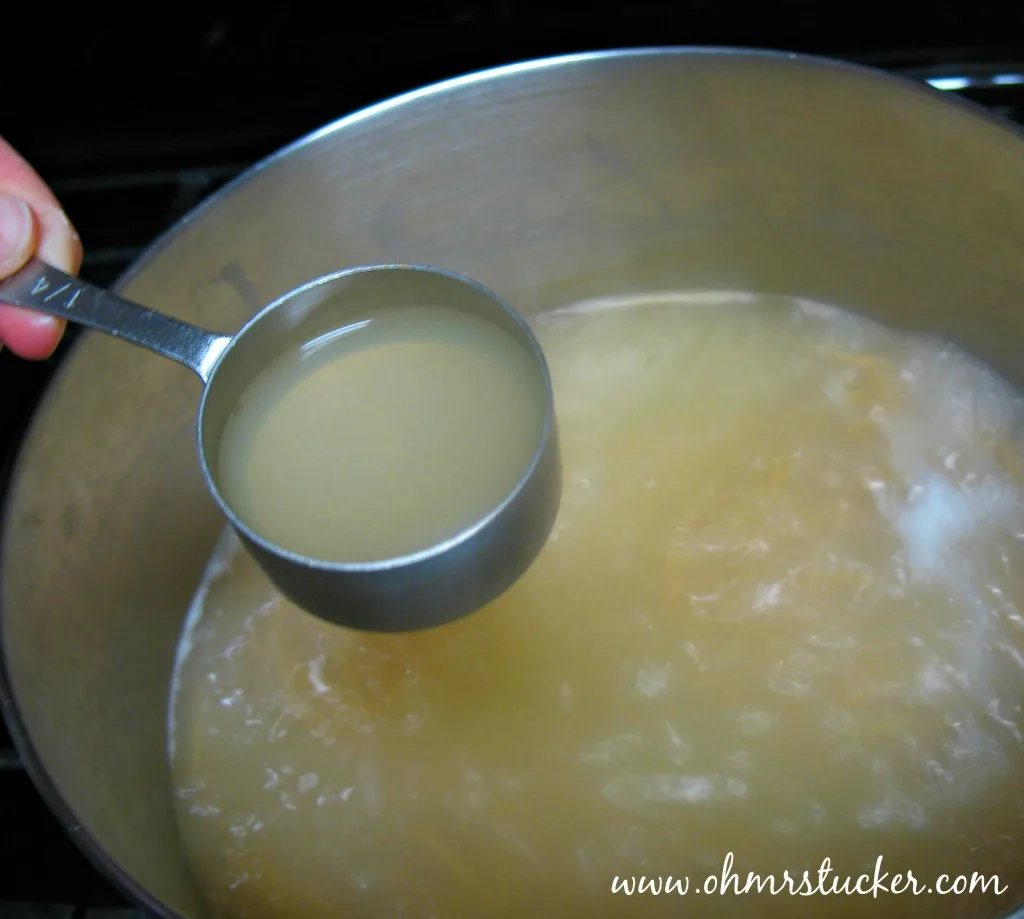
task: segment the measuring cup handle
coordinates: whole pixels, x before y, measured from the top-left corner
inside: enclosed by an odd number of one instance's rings
[[[213,333],[137,304],[32,258],[21,270],[0,283],[0,302],[42,312],[77,323],[148,349],[191,368],[205,383],[231,338]]]

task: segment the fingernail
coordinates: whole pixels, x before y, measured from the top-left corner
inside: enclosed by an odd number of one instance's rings
[[[0,194],[0,277],[21,265],[30,246],[33,226],[32,214],[27,204],[20,199],[4,194]]]

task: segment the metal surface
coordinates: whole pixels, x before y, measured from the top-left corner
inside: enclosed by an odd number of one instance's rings
[[[526,571],[546,541],[555,520],[561,495],[561,469],[551,381],[543,354],[529,327],[508,305],[477,283],[446,271],[418,266],[389,265],[345,270],[310,282],[270,304],[240,330],[214,367],[199,409],[199,449],[205,481],[221,508],[259,564],[283,594],[308,611],[344,627],[395,632],[433,627],[473,613],[501,594]],[[214,471],[223,427],[246,387],[284,348],[305,343],[348,324],[368,310],[411,304],[458,309],[500,325],[528,351],[544,384],[544,426],[530,462],[507,497],[489,513],[448,540],[414,554],[371,563],[329,563],[292,553],[264,539],[237,516],[224,498]]]
[[[105,333],[171,359],[193,370],[204,383],[209,381],[212,369],[231,340],[231,336],[219,335],[132,302],[33,258],[19,272],[0,282],[0,301],[46,313]]]
[[[206,385],[198,414],[198,456],[208,489],[253,556],[282,593],[305,610],[341,626],[374,631],[397,632],[434,627],[468,615],[498,597],[526,571],[543,546],[555,521],[561,493],[561,471],[551,383],[544,356],[530,329],[510,307],[480,285],[449,272],[420,266],[373,266],[345,270],[308,282],[265,307],[233,337],[213,333],[130,301],[33,259],[12,277],[0,283],[0,301],[42,311],[143,347],[192,369]],[[224,497],[215,472],[223,429],[244,391],[283,351],[346,325],[367,309],[398,307],[412,303],[460,309],[501,326],[529,353],[543,382],[545,427],[530,462],[512,490],[498,506],[448,540],[411,555],[369,563],[331,563],[296,554],[267,540],[241,519]]]
[[[665,50],[575,57],[502,69],[424,90],[344,119],[281,153],[228,187],[147,252],[119,288],[122,293],[205,327],[236,328],[266,302],[341,263],[408,262],[442,264],[481,280],[527,316],[589,296],[701,287],[779,291],[855,308],[894,324],[945,333],[1023,385],[1024,311],[1024,143],[1019,132],[987,114],[928,89],[869,71],[783,55]],[[180,849],[170,798],[165,729],[168,679],[183,616],[223,522],[194,461],[195,394],[173,377],[177,369],[98,336],[84,335],[49,391],[19,460],[4,524],[0,589],[7,710],[24,759],[45,795],[86,851],[137,898],[162,917],[202,915]]]

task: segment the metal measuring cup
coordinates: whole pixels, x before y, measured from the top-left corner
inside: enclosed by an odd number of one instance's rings
[[[358,267],[321,277],[291,291],[261,310],[233,336],[216,334],[132,302],[33,259],[23,269],[0,284],[0,301],[54,315],[154,351],[193,370],[205,384],[198,413],[197,443],[201,467],[207,487],[248,550],[281,593],[307,611],[338,625],[364,630],[394,632],[415,630],[443,624],[471,613],[500,595],[525,572],[546,542],[556,516],[561,496],[561,466],[550,376],[541,348],[523,319],[494,293],[464,276],[427,266],[397,265]],[[226,421],[249,384],[283,351],[346,325],[360,308],[410,305],[441,306],[462,310],[492,321],[510,333],[531,355],[544,382],[545,420],[539,442],[518,482],[500,504],[452,538],[410,555],[366,563],[328,562],[294,553],[265,539],[242,520],[224,498],[215,473],[220,441]]]

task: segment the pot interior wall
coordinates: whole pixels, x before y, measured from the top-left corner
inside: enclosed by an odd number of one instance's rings
[[[437,264],[475,277],[528,314],[591,296],[671,289],[718,288],[784,292],[861,310],[895,324],[946,333],[1021,384],[1024,316],[1019,308],[1024,269],[1024,145],[1013,131],[927,90],[862,71],[778,55],[660,52],[555,61],[469,80],[352,118],[287,152],[207,205],[145,256],[121,289],[129,296],[185,319],[228,332],[286,289],[340,267],[377,261]],[[200,915],[178,844],[168,787],[165,711],[176,640],[194,588],[222,524],[198,472],[193,429],[200,385],[184,369],[115,341],[88,334],[72,354],[44,402],[20,458],[6,510],[2,550],[2,639],[16,714],[72,823],[144,892],[182,916]]]

